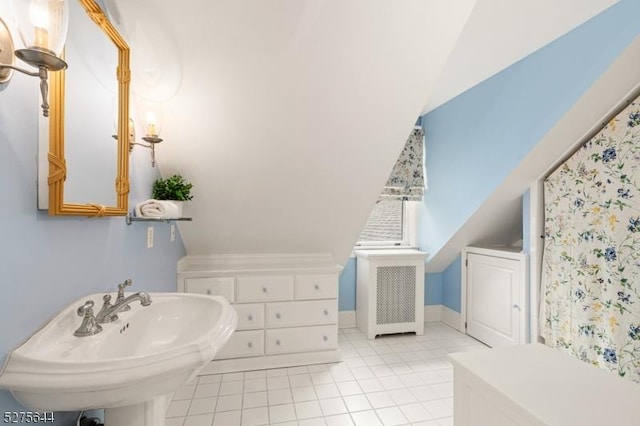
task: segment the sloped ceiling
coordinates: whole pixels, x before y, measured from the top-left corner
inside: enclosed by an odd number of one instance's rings
[[[585,6],[579,0],[526,2],[503,0],[430,0],[277,0],[189,0],[173,2],[109,0],[120,9],[115,17],[126,29],[132,43],[134,87],[138,95],[163,97],[168,111],[157,156],[162,175],[180,172],[195,184],[195,198],[186,208],[194,223],[181,224],[181,232],[188,254],[331,252],[338,263],[344,263],[416,119],[422,111],[443,102],[583,22],[616,1],[592,0]]]

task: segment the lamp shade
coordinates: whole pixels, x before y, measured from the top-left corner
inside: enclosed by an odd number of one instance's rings
[[[67,34],[68,24],[68,5],[67,0],[12,0],[16,22],[20,36],[25,48],[39,50],[59,56],[64,46]]]

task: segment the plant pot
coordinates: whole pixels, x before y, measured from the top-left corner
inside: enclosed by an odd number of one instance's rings
[[[164,217],[167,219],[177,219],[183,217],[183,208],[184,202],[175,200],[165,200],[162,202],[173,206],[167,206],[167,213]]]

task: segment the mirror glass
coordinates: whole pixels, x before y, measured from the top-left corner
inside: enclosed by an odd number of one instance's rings
[[[51,110],[48,126],[47,184],[48,190],[47,208],[51,215],[75,215],[98,216],[123,215],[127,214],[128,182],[128,139],[125,135],[128,129],[129,79],[129,49],[125,42],[108,20],[94,0],[71,0],[69,6],[69,29],[65,51],[65,59],[70,66],[67,70],[50,74],[50,98]]]

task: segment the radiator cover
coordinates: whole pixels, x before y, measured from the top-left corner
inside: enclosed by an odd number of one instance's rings
[[[356,250],[357,262],[357,285],[356,314],[357,326],[369,339],[373,339],[376,335],[407,332],[414,332],[420,336],[424,331],[424,261],[427,254],[416,250],[402,250]]]

